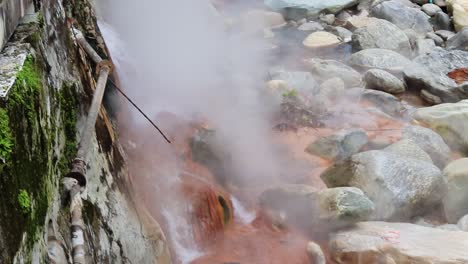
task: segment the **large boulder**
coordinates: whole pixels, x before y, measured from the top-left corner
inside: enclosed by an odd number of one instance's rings
[[[468,51],[468,26],[460,31],[454,36],[447,40],[446,44],[446,48],[449,49],[456,49],[466,51]]]
[[[468,26],[468,0],[447,0],[448,8],[452,11],[453,15],[453,20],[456,31],[459,31]]]
[[[373,19],[365,26],[355,30],[352,36],[352,42],[354,50],[360,50],[374,48],[378,48],[392,50],[405,55],[409,55],[411,51],[411,46],[408,38],[404,32],[399,28],[393,24],[385,20],[381,19]]]
[[[263,207],[270,210],[282,212],[286,214],[286,220],[296,224],[310,228],[328,228],[332,229],[351,225],[357,222],[365,220],[370,216],[374,209],[374,205],[360,189],[351,187],[332,188],[319,191],[310,186],[297,184],[288,184],[269,189],[262,193],[260,197],[260,202]]]
[[[455,102],[467,97],[465,90],[452,79],[447,76],[448,73],[456,69],[463,68],[468,68],[468,52],[457,50],[452,50],[448,51],[441,48],[436,48],[431,53],[418,56],[413,60],[413,64],[407,66],[404,70],[404,78],[407,84],[407,86],[413,89],[426,90],[432,94],[441,98],[443,102]]]
[[[367,49],[354,53],[350,58],[349,63],[353,66],[358,67],[364,69],[373,69],[373,68],[385,70],[392,72],[399,73],[403,71],[408,66],[412,65],[412,62],[403,56],[398,53],[394,51],[383,49]]]
[[[360,188],[375,203],[376,207],[374,219],[407,219],[422,213],[432,208],[440,203],[447,190],[447,184],[439,169],[431,163],[393,153],[389,151],[373,150],[354,154],[350,160],[340,163],[336,163],[331,167],[322,173],[321,177],[328,187],[350,186]]]
[[[390,264],[405,263],[432,264],[457,264],[468,263],[468,250],[466,250],[468,243],[468,233],[458,231],[450,231],[421,226],[413,224],[405,223],[369,222],[357,223],[354,228],[341,231],[332,235],[329,244],[330,254],[335,263],[341,264],[358,263],[386,263]]]
[[[468,213],[468,158],[463,158],[454,161],[449,164],[443,171],[443,175],[447,178],[448,182],[448,192],[444,200],[444,208],[447,219],[450,223],[455,223],[462,217]]]
[[[390,1],[385,1],[371,8],[371,14],[378,18],[385,19],[391,22],[403,30],[407,29],[411,29],[415,30],[418,34],[425,34],[428,32],[432,31],[432,27],[429,21],[430,17],[420,10],[415,8],[409,7],[397,1],[392,0]]]
[[[345,8],[352,6],[358,3],[358,0],[329,0],[325,1],[319,0],[264,0],[265,5],[272,10],[281,12],[289,19],[297,20],[303,18],[314,18],[318,17],[319,13],[325,12],[330,13],[337,13]]]
[[[429,155],[432,161],[438,168],[443,169],[448,163],[450,159],[450,149],[444,141],[441,136],[432,130],[424,127],[418,126],[407,126],[403,128],[402,133],[403,138],[413,141],[415,143],[423,150]]]
[[[342,130],[338,132],[331,135],[320,138],[313,142],[307,147],[305,151],[313,155],[319,156],[324,158],[338,160],[342,160],[346,159],[350,157],[354,154],[361,150],[362,147],[366,145],[368,141],[368,137],[364,130],[360,129],[348,129],[346,130]]]
[[[427,162],[432,163],[432,160],[430,156],[420,147],[414,142],[412,140],[408,139],[403,139],[399,141],[390,145],[383,149],[385,151],[394,153],[399,155],[403,157],[407,157],[409,158],[416,159]]]
[[[396,97],[388,93],[382,91],[366,89],[354,88],[349,90],[355,93],[355,94],[359,92],[360,98],[369,102],[370,102],[383,112],[391,116],[396,117],[405,117],[408,111],[407,107]]]
[[[449,103],[428,107],[418,109],[414,115],[415,119],[423,123],[436,132],[443,138],[445,142],[453,148],[463,151],[468,151],[468,107],[468,100],[464,100],[457,103]]]
[[[307,72],[295,71],[290,71],[279,70],[275,71],[270,71],[270,76],[272,79],[277,81],[280,80],[284,81],[290,89],[294,89],[294,90],[308,94],[313,94],[317,93],[319,89],[319,85],[315,80],[311,73]]]
[[[361,83],[361,75],[357,71],[350,67],[338,61],[332,60],[324,60],[317,58],[313,58],[305,62],[307,69],[316,77],[321,80],[327,80],[338,76],[344,81],[347,87],[359,86]]]
[[[405,91],[405,84],[399,79],[390,73],[383,70],[375,69],[371,69],[365,73],[364,80],[366,84],[366,88],[369,89],[381,90],[382,91],[394,94],[401,93]]]

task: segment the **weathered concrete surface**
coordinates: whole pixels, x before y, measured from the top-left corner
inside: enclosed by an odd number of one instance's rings
[[[33,0],[0,0],[0,49],[2,49],[15,30],[21,18],[27,14],[34,12]]]

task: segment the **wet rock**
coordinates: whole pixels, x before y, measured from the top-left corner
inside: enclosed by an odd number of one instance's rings
[[[319,245],[313,242],[308,242],[307,247],[307,252],[313,264],[326,264],[326,260],[325,255]]]
[[[422,7],[422,11],[426,13],[426,14],[430,16],[433,16],[438,12],[443,10],[438,6],[437,5],[428,3],[429,4],[424,4]]]
[[[302,225],[311,228],[335,228],[348,226],[360,221],[367,219],[374,209],[373,203],[366,197],[362,191],[357,188],[350,187],[332,188],[318,191],[308,185],[289,184],[269,189],[262,193],[260,197],[260,202],[262,206],[272,210],[285,212],[287,218],[291,221],[299,221]]]
[[[385,113],[391,116],[397,117],[401,117],[405,115],[407,111],[407,109],[398,98],[388,93],[382,91],[366,89],[361,89],[361,98],[372,103],[379,109]]]
[[[293,89],[299,92],[303,92],[310,95],[315,94],[319,91],[318,83],[315,80],[311,73],[307,72],[295,71],[286,71],[281,70],[277,71],[274,71],[269,74],[273,80],[281,80],[287,83],[287,86],[291,89]]]
[[[416,111],[414,115],[415,119],[421,122],[439,134],[449,146],[462,151],[468,150],[468,134],[465,132],[468,131],[468,113],[468,100],[464,100],[457,103],[447,103],[429,107],[421,108]]]
[[[323,31],[318,31],[309,35],[303,42],[304,47],[315,49],[320,48],[330,47],[338,45],[340,41],[336,35]]]
[[[299,19],[305,17],[312,18],[317,17],[319,13],[325,11],[328,13],[337,13],[345,8],[355,5],[359,1],[355,0],[331,0],[327,1],[315,0],[265,0],[264,2],[267,7],[275,11],[279,11],[285,14],[288,19],[298,20],[298,13],[302,14]],[[289,13],[294,12],[294,17]]]
[[[460,219],[457,224],[458,227],[461,231],[468,232],[468,215],[466,215]]]
[[[463,28],[468,26],[468,0],[448,0],[447,3],[448,9],[452,11],[453,15],[453,21],[455,28],[457,32],[462,30]]]
[[[450,30],[453,28],[452,25],[450,17],[444,12],[443,11],[439,11],[430,19],[431,23],[433,24],[434,30]]]
[[[436,34],[446,41],[455,35],[455,33],[451,31],[447,30],[439,30],[435,31]]]
[[[390,93],[401,93],[405,91],[405,84],[399,79],[393,75],[385,71],[377,69],[373,69],[366,72],[364,76],[364,80],[366,84],[366,89],[370,89],[379,90]]]
[[[442,104],[442,100],[441,98],[437,96],[432,94],[426,90],[421,90],[420,93],[420,97],[426,102],[432,105]]]
[[[433,39],[417,39],[415,45],[415,51],[418,56],[428,54],[432,52],[435,47],[436,49],[436,45]]]
[[[331,167],[322,173],[321,177],[328,187],[349,186],[360,188],[376,205],[376,209],[373,218],[376,219],[408,219],[425,212],[440,203],[447,191],[447,185],[439,169],[431,163],[406,157],[390,152],[378,150],[372,150],[353,155],[350,160],[340,163],[336,163]]]
[[[439,36],[433,32],[430,32],[426,34],[426,38],[431,39],[432,39],[437,46],[443,46],[444,44],[444,40]]]
[[[408,139],[415,143],[430,156],[431,159],[434,164],[441,169],[445,168],[448,163],[450,159],[450,149],[444,141],[441,136],[432,130],[424,127],[418,126],[405,126],[402,131],[402,135],[403,139]]]
[[[305,31],[320,31],[324,29],[322,25],[319,23],[314,21],[310,21],[310,22],[305,23],[299,26],[298,29],[298,30]]]
[[[448,40],[447,39],[446,48],[451,50],[453,49],[456,49],[466,51],[468,51],[468,26],[460,31],[455,35]]]
[[[447,0],[434,0],[433,3],[440,7],[445,7],[447,6],[446,1]]]
[[[450,223],[455,223],[462,217],[468,213],[468,192],[466,191],[468,188],[468,158],[463,158],[454,161],[447,165],[443,172],[448,181],[448,193],[444,199],[444,208],[447,219]]]
[[[333,14],[328,14],[324,15],[320,15],[319,20],[329,25],[333,25],[335,21],[335,15]]]
[[[448,231],[461,231],[457,225],[453,224],[446,224],[438,226],[435,228]]]
[[[345,25],[345,27],[349,29],[354,31],[355,30],[366,26],[374,21],[378,20],[378,18],[363,16],[352,16],[352,17],[348,19]]]
[[[352,32],[346,29],[347,28],[340,27],[336,27],[332,29],[332,31],[333,33],[340,37],[343,42],[350,42],[352,38]]]
[[[257,9],[253,10],[250,10],[244,13],[240,16],[239,23],[242,29],[249,31],[249,32],[261,30],[265,28],[269,28],[278,26],[282,25],[286,23],[283,17],[280,13],[268,11]]]
[[[359,129],[351,129],[347,130],[342,130],[329,136],[323,137],[318,139],[312,143],[307,147],[305,151],[310,154],[315,155],[328,159],[343,160],[348,158],[359,151],[364,146],[367,144],[368,140],[367,134],[363,130]]]
[[[373,69],[373,68],[385,70],[398,73],[402,72],[404,69],[412,64],[408,59],[396,52],[390,50],[382,49],[366,49],[353,54],[350,58],[349,63],[353,66],[358,67],[364,69]]]
[[[391,22],[397,26],[401,29],[414,29],[417,33],[422,34],[432,31],[432,27],[429,21],[429,17],[423,12],[417,9],[406,6],[396,1],[393,0],[389,1],[385,1],[371,8],[371,14],[378,18],[385,19]]]
[[[403,157],[406,157],[416,159],[427,162],[432,163],[432,161],[431,157],[414,142],[411,140],[407,139],[403,139],[385,148],[384,151],[385,151],[397,154]]]
[[[331,236],[329,246],[332,259],[340,263],[410,263],[431,264],[435,263],[454,264],[468,263],[468,252],[465,247],[468,242],[468,234],[464,232],[456,232],[437,229],[406,223],[364,222],[351,229],[341,231]]]
[[[345,24],[348,19],[352,17],[351,13],[350,12],[346,10],[343,10],[337,14],[336,17],[337,22],[341,25]]]
[[[320,90],[319,94],[320,94],[326,98],[331,101],[336,101],[336,100],[344,95],[345,88],[345,84],[341,78],[336,77],[331,79],[327,80],[320,85]]]
[[[460,90],[454,80],[448,77],[447,74],[455,69],[468,67],[468,52],[457,50],[448,51],[440,48],[436,48],[431,53],[418,56],[413,60],[413,64],[408,66],[404,70],[404,78],[408,87],[412,87],[412,89],[423,89],[441,98],[443,102],[454,102],[464,98],[463,91]]]
[[[393,24],[385,20],[381,19],[375,19],[370,21],[367,25],[356,30],[354,32],[352,36],[352,42],[354,50],[361,50],[365,49],[378,48],[392,50],[404,54],[408,55],[411,50],[409,39],[403,31]]]
[[[346,87],[360,86],[361,82],[361,75],[357,71],[350,67],[338,61],[332,60],[325,60],[314,58],[306,61],[306,65],[307,69],[311,71],[313,75],[319,79],[324,80],[330,79],[339,76],[345,83]]]

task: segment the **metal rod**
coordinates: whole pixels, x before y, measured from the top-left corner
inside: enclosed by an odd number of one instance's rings
[[[170,145],[171,143],[171,142],[158,126],[137,106],[133,101],[133,100],[128,97],[111,79],[110,81],[112,84],[120,94],[126,98],[144,117],[149,121],[152,125],[163,137]]]

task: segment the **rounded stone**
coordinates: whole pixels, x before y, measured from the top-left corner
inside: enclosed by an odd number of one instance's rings
[[[320,48],[334,46],[340,44],[340,40],[339,39],[336,35],[323,31],[318,31],[311,34],[303,41],[303,45],[309,48]]]

